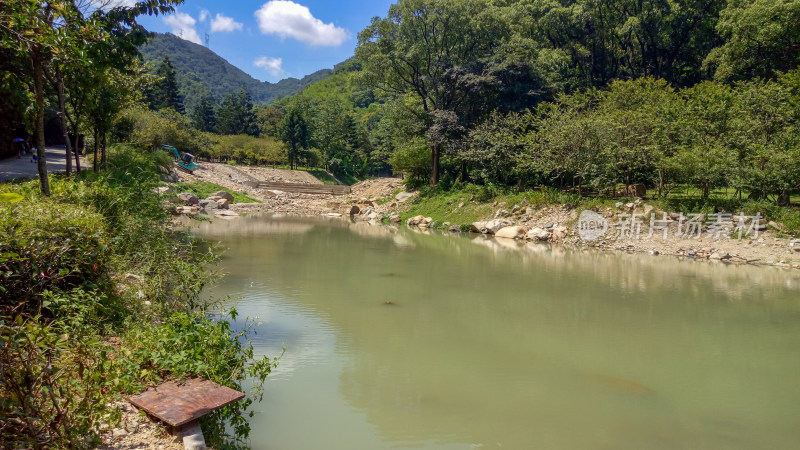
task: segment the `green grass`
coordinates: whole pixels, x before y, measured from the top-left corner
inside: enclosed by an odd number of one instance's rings
[[[202,181],[196,181],[189,183],[177,183],[173,185],[176,193],[188,192],[193,193],[202,199],[207,197],[216,192],[221,191],[226,191],[231,193],[234,197],[234,203],[258,203],[260,202],[240,192],[225,188],[219,185],[213,183]]]
[[[327,172],[321,169],[299,168],[298,169],[309,173],[322,182],[327,185],[337,185],[339,184],[334,177],[333,177]]]
[[[605,207],[614,207],[617,202],[633,201],[626,198],[616,199],[600,197],[585,197],[552,189],[517,191],[513,189],[470,185],[466,185],[447,190],[439,188],[423,188],[419,195],[410,200],[401,215],[404,219],[418,215],[432,217],[437,224],[448,222],[465,228],[472,222],[485,220],[499,209],[511,210],[515,204],[520,205],[525,201],[529,206],[538,207],[565,205],[581,210],[589,209],[596,210]],[[722,195],[712,195],[709,199],[688,195],[683,191],[664,199],[645,200],[645,202],[667,212],[708,213],[723,211],[753,215],[760,213],[766,221],[775,221],[783,225],[785,236],[800,236],[800,210],[796,207],[780,207],[769,201],[738,200]],[[462,208],[457,206],[463,202]]]

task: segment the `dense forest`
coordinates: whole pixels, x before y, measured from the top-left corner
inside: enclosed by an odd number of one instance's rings
[[[644,183],[665,196],[675,184],[693,185],[706,197],[713,188],[726,187],[752,198],[770,198],[785,204],[800,182],[800,73],[800,2],[782,0],[677,2],[597,1],[490,1],[406,0],[392,6],[386,18],[376,18],[360,35],[355,59],[338,68],[334,75],[277,104],[286,110],[299,110],[310,124],[316,145],[336,168],[345,160],[344,171],[381,171],[384,163],[411,176],[411,185],[455,181],[512,186],[556,186],[585,192],[613,191],[616,184]]]

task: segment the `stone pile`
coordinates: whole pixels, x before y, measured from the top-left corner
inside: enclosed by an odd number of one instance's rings
[[[220,217],[235,217],[240,214],[229,210],[229,206],[234,203],[234,198],[232,194],[226,191],[219,191],[202,200],[196,195],[192,193],[183,193],[177,194],[177,200],[181,204],[174,209],[177,214],[193,215],[202,214],[209,216]]]

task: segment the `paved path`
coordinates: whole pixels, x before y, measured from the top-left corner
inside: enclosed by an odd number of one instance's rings
[[[0,181],[5,181],[20,178],[38,178],[37,163],[31,161],[31,155],[26,155],[21,158],[13,157],[0,160]],[[61,147],[50,147],[46,148],[46,157],[48,173],[63,172],[66,170],[65,148]],[[82,169],[86,168],[86,159],[81,156],[81,165]],[[75,163],[73,159],[73,169],[75,169]]]

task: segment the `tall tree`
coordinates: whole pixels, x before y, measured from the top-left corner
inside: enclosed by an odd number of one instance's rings
[[[183,97],[180,95],[176,72],[168,57],[166,55],[156,70],[156,75],[160,78],[153,88],[151,95],[151,105],[154,109],[171,108],[182,114],[185,112],[183,101]]]
[[[258,132],[253,111],[253,105],[248,90],[243,86],[238,94],[230,94],[223,100],[216,113],[216,130],[218,133],[230,135],[244,134],[256,136]]]
[[[510,32],[509,25],[503,20],[498,8],[486,0],[405,0],[391,6],[387,18],[376,18],[360,35],[356,55],[363,62],[362,83],[385,95],[412,96],[420,106],[418,116],[427,131],[437,126],[437,118],[446,116],[460,120],[469,115],[476,91],[471,87],[486,81],[481,65],[476,63],[487,59],[499,48]],[[438,140],[430,141],[432,167],[430,181],[433,186],[438,183],[440,171],[440,156],[443,149]]]
[[[215,128],[216,118],[214,107],[214,99],[209,95],[205,95],[198,103],[193,110],[191,116],[193,126],[200,131],[209,132],[213,132]]]
[[[307,146],[310,140],[310,136],[306,121],[300,113],[295,109],[291,109],[285,116],[279,128],[279,136],[287,146],[290,166],[293,171],[297,166],[297,162],[300,157],[302,152]]]

